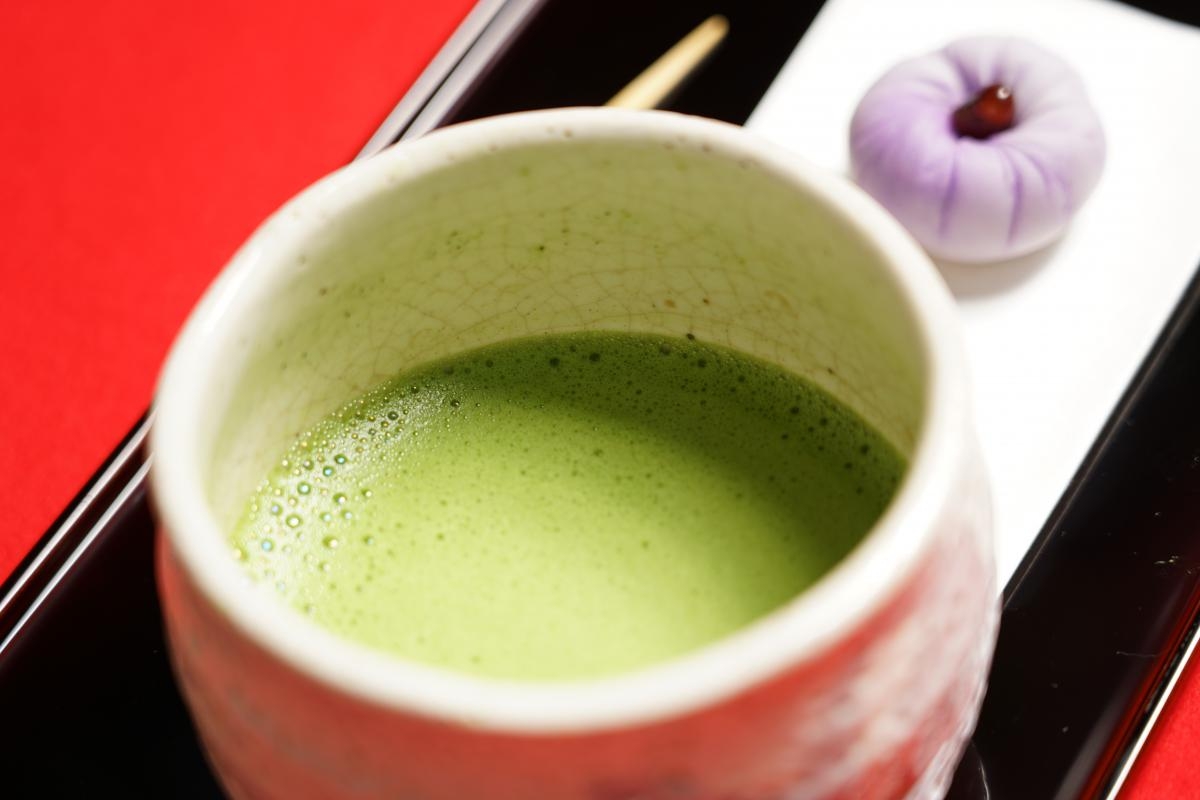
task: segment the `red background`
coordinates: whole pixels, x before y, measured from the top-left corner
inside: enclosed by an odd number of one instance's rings
[[[7,575],[147,407],[159,364],[185,314],[236,247],[267,214],[297,190],[352,158],[470,8],[471,0],[379,0],[139,3],[69,0],[55,3],[11,2],[0,5],[0,147],[4,160],[0,212],[3,254],[0,258],[0,484],[9,500],[0,525],[0,578]],[[1200,669],[1192,667],[1137,766],[1124,796],[1137,799],[1200,797],[1200,771],[1193,770],[1193,742],[1200,741]]]

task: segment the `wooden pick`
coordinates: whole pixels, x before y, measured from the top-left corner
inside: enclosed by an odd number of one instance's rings
[[[724,16],[715,15],[708,18],[655,61],[604,105],[605,106],[635,109],[654,109],[693,72],[725,37],[729,28],[728,20]]]

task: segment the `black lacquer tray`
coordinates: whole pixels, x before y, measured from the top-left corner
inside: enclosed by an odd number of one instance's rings
[[[1090,453],[1006,588],[1000,639],[983,713],[951,792],[952,798],[1060,798],[1114,793],[1196,640],[1200,604],[1200,285],[1195,278]],[[222,797],[199,748],[167,663],[152,570],[153,526],[145,495],[147,417],[128,436],[0,589],[0,752],[5,797]],[[665,104],[665,108],[744,123],[818,11],[821,2],[649,0],[482,0],[363,151],[365,157],[392,142],[453,122],[515,110],[603,103],[692,28],[713,13],[729,18],[731,32],[716,52]],[[1200,25],[1200,7],[1173,16]]]

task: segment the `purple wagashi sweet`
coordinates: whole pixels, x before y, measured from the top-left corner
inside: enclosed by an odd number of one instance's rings
[[[932,255],[967,262],[1003,260],[1030,252],[1056,239],[1096,185],[1104,163],[1105,140],[1098,116],[1090,104],[1079,76],[1061,59],[1022,38],[979,37],[959,40],[938,51],[900,63],[885,74],[866,92],[853,117],[850,136],[852,166],[856,181],[898,218]]]

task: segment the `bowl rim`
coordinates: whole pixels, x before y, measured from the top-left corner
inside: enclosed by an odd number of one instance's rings
[[[150,486],[161,538],[196,589],[239,633],[291,668],[337,691],[381,707],[487,730],[526,734],[586,732],[645,724],[710,707],[817,657],[864,626],[915,575],[936,536],[969,453],[970,441],[966,362],[957,310],[943,282],[921,247],[882,207],[850,182],[734,125],[674,113],[587,108],[516,113],[444,128],[338,170],[301,192],[263,223],[226,266],[188,318],[166,359],[158,384],[151,433]],[[579,681],[538,683],[477,677],[422,665],[346,640],[318,626],[252,583],[230,555],[227,539],[206,503],[196,422],[203,408],[207,377],[220,362],[221,351],[207,342],[249,286],[268,282],[283,264],[271,254],[288,251],[313,233],[312,226],[280,224],[281,219],[312,219],[316,210],[337,214],[388,188],[390,167],[402,168],[406,182],[440,168],[450,159],[494,148],[562,141],[565,135],[576,141],[692,142],[723,158],[743,160],[821,201],[859,238],[886,269],[898,300],[905,304],[921,341],[927,366],[924,406],[917,440],[907,474],[888,508],[855,549],[817,582],[788,603],[730,635],[687,654],[628,673]]]

